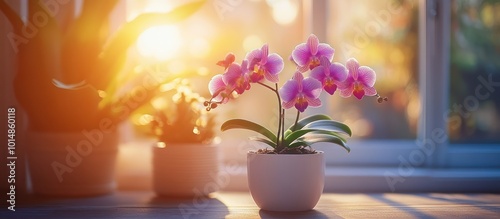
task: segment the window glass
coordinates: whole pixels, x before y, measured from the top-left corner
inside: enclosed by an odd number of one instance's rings
[[[418,0],[382,0],[378,1],[364,0],[353,0],[351,1],[330,1],[330,16],[328,22],[329,43],[336,49],[334,60],[343,63],[351,57],[356,58],[362,66],[368,66],[375,70],[377,76],[376,89],[381,96],[388,97],[389,101],[379,105],[375,98],[364,98],[360,101],[354,98],[345,99],[337,96],[330,97],[329,113],[337,119],[346,123],[354,130],[353,136],[357,138],[384,139],[410,139],[416,137],[417,124],[420,114],[420,105],[418,85]]]
[[[208,83],[214,75],[223,73],[225,69],[215,64],[224,58],[229,51],[236,56],[235,62],[241,63],[247,53],[252,50],[261,48],[265,43],[269,44],[270,53],[277,53],[285,60],[285,67],[280,76],[280,86],[288,78],[292,76],[295,70],[295,65],[288,59],[296,45],[305,41],[303,22],[302,2],[297,0],[266,1],[262,0],[243,1],[227,0],[219,0],[215,1],[209,1],[199,10],[180,25],[172,25],[171,33],[181,37],[175,39],[172,34],[162,40],[177,40],[175,54],[162,54],[166,57],[162,59],[161,52],[157,58],[152,50],[162,45],[147,46],[152,40],[138,40],[136,51],[136,64],[149,67],[153,65],[155,69],[159,69],[170,74],[178,74],[180,78],[184,77],[188,78],[193,89],[204,97],[209,98]],[[277,129],[277,100],[275,95],[265,88],[253,83],[252,89],[235,99],[231,103],[220,106],[209,112],[216,115],[218,125],[215,130],[223,121],[233,118],[244,118],[261,124],[272,130]],[[138,16],[137,14],[154,11],[167,11],[179,3],[184,3],[184,1],[171,1],[169,2],[148,0],[150,1],[128,1],[128,17]],[[245,139],[249,136],[249,132],[239,131],[229,131],[218,135],[223,139]],[[138,115],[133,123],[140,126],[142,116]],[[194,72],[198,74],[193,77],[186,76]],[[156,31],[152,38],[162,32]],[[151,63],[156,58],[161,59]],[[157,104],[162,101],[152,101]],[[148,112],[144,111],[139,114]]]
[[[500,97],[499,93],[500,83],[500,0],[454,0],[452,2],[450,52],[450,89],[448,122],[451,142],[465,143],[469,142],[482,143],[500,143]]]

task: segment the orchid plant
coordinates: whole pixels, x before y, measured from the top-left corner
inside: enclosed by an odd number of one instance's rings
[[[279,88],[279,73],[284,69],[284,62],[282,57],[275,53],[269,53],[269,48],[267,44],[258,49],[249,52],[241,64],[235,63],[235,56],[229,52],[225,59],[216,63],[225,69],[224,73],[215,75],[209,83],[209,90],[212,96],[210,100],[203,103],[208,111],[228,102],[233,98],[235,93],[242,94],[251,88],[252,83],[263,86],[273,92],[277,96],[279,114],[278,129],[275,133],[261,125],[244,119],[231,119],[222,124],[221,131],[238,128],[250,130],[259,133],[264,137],[253,137],[252,139],[269,145],[274,150],[265,150],[265,153],[315,153],[309,149],[311,145],[320,142],[333,143],[341,146],[350,152],[350,148],[346,144],[346,136],[351,136],[351,129],[345,124],[332,120],[329,116],[320,114],[312,115],[300,120],[300,115],[309,107],[317,107],[321,106],[320,94],[324,91],[332,96],[337,90],[341,97],[347,98],[353,96],[360,100],[365,96],[376,96],[379,103],[388,100],[379,95],[374,87],[376,79],[374,70],[366,66],[361,66],[355,58],[348,59],[345,65],[332,61],[335,51],[331,46],[325,43],[320,43],[315,35],[311,34],[306,43],[302,43],[296,46],[291,55],[291,60],[296,64],[296,71],[291,79],[287,80],[281,88]],[[285,129],[285,111],[294,107],[297,111],[295,122]],[[309,77],[305,76],[309,71]]]
[[[151,134],[155,135],[159,141],[169,144],[198,144],[203,145],[211,143],[215,135],[214,131],[215,121],[214,114],[208,115],[201,106],[201,102],[203,101],[198,94],[193,92],[187,83],[183,83],[178,85],[177,86],[177,93],[173,95],[171,105],[172,112],[168,112],[167,110],[158,110],[150,123],[152,130]]]

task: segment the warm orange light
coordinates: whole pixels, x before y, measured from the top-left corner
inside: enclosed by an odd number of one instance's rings
[[[164,26],[151,27],[143,32],[139,37],[137,43],[137,47],[139,52],[141,56],[148,58],[154,58],[160,61],[168,60],[176,56],[181,48],[182,42],[182,38],[179,30],[177,27],[164,25]]]

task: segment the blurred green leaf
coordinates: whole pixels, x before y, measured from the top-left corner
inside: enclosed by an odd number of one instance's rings
[[[266,128],[256,123],[247,120],[241,119],[233,119],[225,122],[221,125],[221,131],[225,131],[231,129],[245,129],[253,131],[261,134],[266,137],[273,142],[276,142],[277,139],[276,135]]]

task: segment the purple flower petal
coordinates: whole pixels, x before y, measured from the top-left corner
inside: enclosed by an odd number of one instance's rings
[[[347,89],[349,87],[354,83],[354,79],[350,76],[348,75],[346,79],[346,80],[343,81],[338,83],[337,85],[339,89],[344,90],[342,89]]]
[[[253,72],[255,64],[259,63],[261,59],[261,53],[259,49],[256,49],[246,54],[245,59],[246,60],[248,60],[248,70]]]
[[[242,75],[241,67],[237,64],[233,63],[234,64],[229,65],[226,72],[224,73],[222,78],[225,84],[230,85],[234,85],[236,82]]]
[[[331,64],[330,60],[326,57],[325,56],[321,56],[320,59],[320,65],[326,68],[325,70],[324,68],[325,72],[326,73],[324,74],[329,75],[326,70],[329,69],[329,68]]]
[[[302,73],[310,70],[308,65],[303,65],[305,66],[297,66],[297,71],[301,72]]]
[[[288,109],[294,106],[295,104],[295,99],[287,102],[283,102],[282,104],[283,108]]]
[[[289,102],[295,99],[297,95],[298,95],[300,91],[299,88],[299,84],[294,80],[288,80],[279,91],[280,96],[284,103],[285,102]]]
[[[340,96],[346,98],[351,96],[354,90],[354,84],[352,83],[348,83],[350,84],[345,84],[345,86],[342,90],[341,88]]]
[[[210,93],[215,101],[220,101],[222,100],[222,96],[221,94],[227,89],[227,85],[224,82],[221,74],[220,74],[213,76],[208,85]]]
[[[279,78],[277,74],[275,74],[265,73],[265,79],[271,82],[275,83],[279,82]]]
[[[292,57],[295,63],[299,66],[303,66],[307,65],[309,61],[311,56],[312,56],[308,47],[305,43],[304,43],[297,45],[293,51],[292,52]]]
[[[300,91],[302,91],[302,82],[304,78],[304,77],[301,72],[295,72],[292,78],[292,80],[295,80],[300,86]]]
[[[261,60],[260,62],[263,66],[264,65],[266,64],[269,52],[268,44],[267,44],[263,45],[263,46],[260,51],[261,53],[260,58],[261,56]]]
[[[327,75],[325,74],[325,70],[328,70],[323,66],[319,66],[311,70],[310,77],[322,82],[323,84]]]
[[[335,81],[342,82],[346,80],[348,75],[346,67],[340,63],[336,62],[334,63],[332,63],[329,68],[330,75]]]
[[[335,50],[329,45],[325,43],[320,43],[318,47],[318,51],[316,55],[316,56],[321,57],[325,57],[329,60],[331,61],[333,59]]]
[[[227,69],[229,65],[235,61],[235,58],[234,54],[230,53],[228,53],[225,58],[226,59],[217,62],[216,64],[225,68],[226,69]]]
[[[238,94],[242,94],[244,91],[249,89],[249,80],[244,72],[246,72],[247,71],[243,69],[237,64],[232,63],[228,68],[226,72],[224,73],[222,78],[224,82],[225,83],[229,86],[235,89],[235,90]],[[243,64],[247,65],[246,64],[245,61]]]
[[[349,72],[348,74],[351,75],[354,80],[357,80],[358,76],[358,70],[360,66],[357,60],[353,58],[350,58],[346,63],[346,68],[347,68]]]
[[[302,93],[307,97],[313,99],[315,99],[319,97],[321,93],[322,89],[322,85],[321,82],[313,78],[305,78],[302,83],[303,89],[302,88]]]
[[[363,89],[364,91],[366,96],[375,96],[377,93],[376,89],[372,87],[364,87]]]
[[[322,105],[321,101],[318,97],[317,99],[307,99],[308,105],[312,107],[318,107]]]
[[[318,49],[319,41],[317,37],[313,34],[311,34],[308,38],[307,43],[308,49],[309,47],[310,54],[314,56],[318,53]]]
[[[268,56],[267,62],[265,66],[267,71],[271,74],[277,74],[282,71],[284,67],[284,63],[282,57],[275,53],[272,54]]]
[[[366,66],[361,66],[358,70],[358,81],[369,87],[373,87],[375,83],[376,79],[376,75],[374,70]]]

